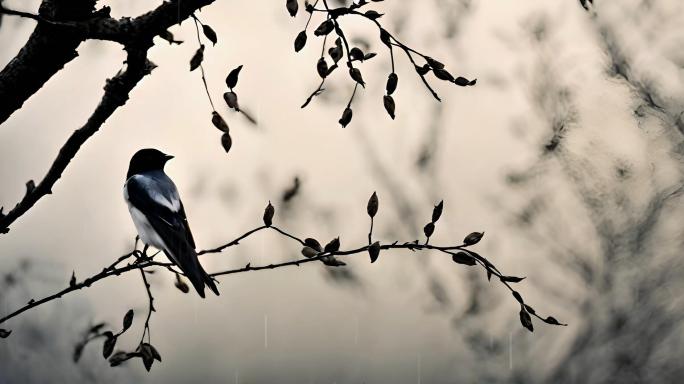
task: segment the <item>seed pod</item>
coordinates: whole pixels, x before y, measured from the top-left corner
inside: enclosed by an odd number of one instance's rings
[[[203,60],[203,54],[205,46],[202,44],[192,57],[190,61],[190,71],[194,71],[196,68],[200,66]]]
[[[314,249],[308,246],[304,246],[301,251],[302,255],[303,255],[308,258],[312,258],[317,256],[318,254],[318,252]]]
[[[330,48],[328,51],[329,54],[335,63],[336,63],[342,58],[343,54],[341,39],[337,38],[335,42],[335,46]]]
[[[106,339],[103,345],[103,349],[102,354],[105,359],[109,358],[111,354],[112,354],[117,341],[117,337],[112,334],[113,333],[108,331],[103,334],[106,338]]]
[[[435,68],[433,71],[436,77],[442,80],[447,81],[454,81],[454,77],[447,71],[448,70]]]
[[[340,242],[339,237],[337,237],[329,242],[324,248],[324,252],[326,252],[333,253],[338,251],[340,247]]]
[[[221,138],[221,142],[222,146],[226,153],[228,153],[230,150],[232,146],[232,139],[229,133],[228,134],[227,132],[223,134]]]
[[[319,36],[323,36],[328,34],[333,31],[334,27],[334,23],[330,20],[326,20],[318,26],[314,32],[314,35]]]
[[[352,118],[353,113],[351,108],[347,107],[344,111],[339,121],[338,121],[342,126],[344,128],[349,124]]]
[[[370,217],[373,218],[377,213],[379,205],[379,200],[377,196],[376,192],[373,192],[367,204],[367,212]]]
[[[533,326],[531,318],[529,314],[521,307],[520,313],[519,314],[522,325],[531,332],[533,332]]]
[[[210,26],[206,25],[202,25],[202,29],[204,34],[207,39],[211,41],[213,45],[216,45],[217,41],[217,35],[216,33]]]
[[[236,68],[232,70],[231,70],[226,79],[226,84],[231,90],[237,85],[239,74],[243,67],[243,65],[241,65]]]
[[[265,226],[269,227],[272,225],[272,221],[275,211],[275,210],[270,201],[265,209],[263,217],[263,221]]]
[[[229,132],[229,128],[227,124],[223,118],[215,111],[213,111],[212,114],[212,123],[215,127],[221,131],[226,133]]]
[[[174,284],[174,286],[180,290],[182,292],[187,294],[189,291],[189,287],[186,282],[182,279],[180,275],[177,274],[176,276],[176,280]]]
[[[303,49],[307,41],[307,36],[306,31],[301,31],[297,36],[294,42],[294,48],[296,52],[298,52]]]
[[[364,54],[362,50],[357,47],[355,47],[350,50],[349,55],[351,60],[362,60],[364,56]]]
[[[397,87],[398,81],[398,77],[396,73],[391,73],[388,77],[386,88],[387,95],[392,95],[396,89]]]
[[[452,259],[455,263],[467,265],[472,266],[476,264],[476,259],[471,256],[465,252],[464,251],[460,251],[452,255]]]
[[[234,110],[239,111],[239,107],[237,94],[235,92],[229,91],[230,92],[225,92],[223,96],[225,101],[229,108],[236,109]]]
[[[425,57],[426,61],[427,61],[428,65],[434,69],[442,69],[444,68],[444,64],[430,57]]]
[[[547,324],[556,325],[561,325],[566,326],[567,324],[560,323],[558,320],[551,316],[549,316],[543,321],[547,323]]]
[[[472,232],[464,238],[463,243],[468,246],[471,245],[477,244],[482,238],[484,236],[484,232],[480,233],[481,232]]]
[[[381,28],[380,31],[380,38],[381,42],[382,42],[391,49],[391,35],[385,29]]]
[[[359,69],[353,67],[349,69],[349,71],[351,78],[361,85],[365,87],[365,83],[362,77],[362,75]]]
[[[147,371],[149,372],[153,364],[154,360],[154,354],[153,354],[149,344],[145,343],[142,343],[139,348],[140,348],[141,358],[142,356],[143,363]]]
[[[328,72],[328,66],[326,61],[324,57],[322,57],[318,60],[317,65],[317,71],[319,75],[321,78],[325,78],[327,76]]]
[[[390,117],[394,120],[395,118],[395,103],[392,97],[393,96],[385,95],[383,98],[383,103],[386,110]]]
[[[430,71],[430,67],[426,64],[422,66],[417,66],[416,64],[415,68],[416,72],[420,75],[423,76],[429,72]]]
[[[434,223],[430,222],[424,226],[424,233],[426,237],[431,237],[434,232],[435,227]]]
[[[321,245],[316,239],[312,238],[306,238],[304,242],[306,245],[312,248],[318,252],[322,252],[322,248]]]
[[[435,223],[438,221],[441,216],[443,209],[443,200],[442,200],[434,207],[432,215],[432,222]]]
[[[298,1],[296,0],[287,0],[286,3],[286,7],[291,17],[295,17],[297,13],[298,9]]]
[[[129,309],[125,315],[123,319],[123,329],[124,331],[130,328],[132,324],[134,316],[134,311],[131,309]]]
[[[373,20],[375,20],[383,16],[383,14],[377,13],[379,12],[372,10],[368,10],[370,11],[365,12],[365,16],[370,19]]]
[[[463,87],[475,84],[476,80],[471,81],[463,77],[460,77],[460,76],[453,80],[453,81],[456,85],[463,86]]]
[[[373,263],[378,259],[380,251],[380,243],[377,241],[370,245],[368,249],[369,254],[371,263]]]

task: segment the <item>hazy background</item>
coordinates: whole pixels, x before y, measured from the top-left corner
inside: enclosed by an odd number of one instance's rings
[[[294,233],[325,242],[340,234],[343,248],[364,243],[367,232],[366,200],[376,190],[381,200],[375,233],[384,241],[418,239],[435,203],[444,198],[445,211],[431,243],[457,243],[471,230],[487,231],[477,249],[507,274],[528,276],[518,289],[534,307],[571,324],[567,328],[535,324],[535,333],[524,331],[517,318],[518,306],[500,284],[488,284],[484,272],[457,265],[441,255],[405,252],[384,253],[372,266],[365,255],[348,259],[350,273],[326,270],[323,265],[241,274],[221,279],[221,296],[202,300],[174,289],[169,272],[151,276],[158,311],[152,318],[152,341],[164,359],[147,374],[139,362],[109,369],[98,344],[88,346],[78,365],[71,361],[74,342],[89,324],[105,320],[117,325],[128,307],[138,310],[134,328],[121,345],[134,348],[148,302],[138,274],[111,279],[2,324],[16,332],[0,343],[0,383],[98,381],[281,383],[631,382],[671,382],[684,373],[678,358],[682,355],[682,195],[684,140],[684,4],[679,0],[598,2],[595,17],[573,1],[387,1],[375,5],[385,26],[407,44],[440,59],[452,73],[478,79],[477,87],[462,88],[433,81],[444,102],[432,100],[404,56],[397,55],[397,120],[391,121],[381,106],[390,60],[370,25],[354,18],[341,19],[347,35],[366,39],[378,56],[361,67],[368,86],[354,101],[354,121],[344,130],[337,123],[353,86],[346,75],[335,73],[326,93],[304,110],[298,108],[320,81],[314,69],[321,43],[311,35],[305,51],[295,55],[291,44],[307,19],[289,17],[282,2],[222,0],[204,9],[198,16],[217,31],[220,43],[206,49],[204,63],[212,96],[230,125],[234,146],[228,155],[222,150],[198,72],[187,71],[196,45],[194,26],[188,21],[171,29],[182,46],[159,42],[149,53],[157,67],[132,93],[131,98],[82,149],[53,190],[0,239],[3,276],[18,277],[18,283],[0,286],[0,310],[4,313],[66,285],[73,269],[79,278],[92,274],[131,248],[135,232],[121,194],[129,157],[139,148],[156,147],[177,157],[165,168],[178,184],[199,248],[214,247],[260,224],[263,208],[270,199],[276,207],[276,224]],[[10,208],[23,196],[25,181],[42,177],[69,134],[83,124],[99,101],[105,80],[120,70],[125,55],[118,45],[91,41],[79,47],[79,55],[0,127],[0,205]],[[299,258],[299,246],[265,232],[224,253],[201,259],[208,271]],[[4,16],[0,34],[0,62],[5,64],[18,52],[35,26],[33,21]],[[256,127],[225,108],[221,97],[229,69],[244,64],[237,89],[242,103],[260,121]],[[159,5],[158,1],[107,0],[115,16],[136,15]],[[280,200],[296,176],[301,179],[300,193],[286,205]],[[6,0],[6,7],[35,12],[39,1]]]

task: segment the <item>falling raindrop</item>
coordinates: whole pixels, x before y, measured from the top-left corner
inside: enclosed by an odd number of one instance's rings
[[[512,344],[512,332],[510,332],[509,335],[509,369],[512,370],[513,370],[513,363]]]
[[[267,349],[268,349],[268,317],[265,313],[264,318],[264,348]]]
[[[421,356],[419,352],[417,359],[417,384],[421,384],[422,379],[421,376]]]

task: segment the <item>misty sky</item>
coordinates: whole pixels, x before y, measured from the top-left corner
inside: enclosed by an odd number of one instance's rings
[[[8,270],[27,257],[37,262],[30,290],[12,293],[2,312],[66,285],[73,269],[80,278],[94,273],[131,248],[135,232],[121,193],[129,158],[139,148],[154,147],[176,156],[165,168],[178,185],[199,249],[217,246],[260,224],[263,209],[270,199],[276,206],[276,223],[294,233],[326,242],[339,234],[344,248],[363,244],[367,233],[366,200],[374,190],[381,197],[375,232],[382,241],[414,241],[438,200],[445,199],[445,212],[430,243],[457,243],[472,230],[487,232],[477,249],[509,274],[528,277],[519,289],[535,307],[571,323],[567,328],[538,325],[533,335],[520,328],[516,304],[499,284],[483,284],[492,299],[480,326],[511,349],[487,364],[505,370],[518,364],[517,354],[541,356],[543,363],[531,370],[534,378],[545,377],[583,321],[575,311],[557,298],[560,283],[569,292],[583,291],[579,284],[554,264],[554,254],[520,233],[514,214],[530,200],[530,194],[511,189],[505,177],[536,162],[549,135],[545,111],[567,115],[572,128],[564,144],[572,156],[598,163],[596,179],[607,178],[615,161],[627,163],[634,177],[627,188],[634,201],[680,177],[681,160],[671,157],[672,135],[652,120],[639,123],[633,119],[635,95],[622,83],[606,74],[609,61],[599,38],[601,25],[607,27],[633,62],[635,74],[657,89],[666,108],[681,111],[684,92],[684,10],[680,0],[656,1],[645,11],[640,1],[600,2],[595,21],[574,1],[433,1],[377,3],[385,25],[407,44],[440,59],[455,74],[478,79],[477,86],[464,88],[434,82],[443,103],[433,100],[404,56],[397,55],[397,119],[390,121],[381,104],[390,60],[369,24],[343,18],[346,34],[365,39],[379,56],[362,66],[367,85],[354,101],[354,121],[344,130],[337,123],[353,86],[344,74],[332,77],[328,92],[305,109],[298,108],[319,82],[315,67],[321,44],[311,36],[305,51],[295,55],[291,43],[306,21],[303,15],[291,20],[281,2],[217,1],[198,15],[218,33],[219,44],[206,50],[204,64],[211,94],[231,128],[233,147],[228,155],[222,150],[198,71],[188,72],[188,61],[197,47],[194,26],[188,21],[170,30],[185,43],[174,47],[160,40],[149,53],[157,68],[136,87],[129,100],[82,149],[53,190],[0,239],[0,253]],[[220,280],[221,297],[202,300],[174,289],[172,274],[160,271],[151,277],[158,310],[152,317],[152,341],[164,358],[148,375],[138,361],[113,373],[100,357],[99,347],[91,344],[82,363],[114,382],[127,382],[131,376],[146,382],[335,383],[446,383],[476,380],[481,364],[465,346],[459,326],[474,326],[458,316],[465,308],[470,275],[442,255],[392,251],[371,266],[365,255],[348,259],[358,282],[333,281],[322,265],[236,275]],[[22,197],[27,179],[40,180],[69,134],[83,124],[98,102],[105,82],[121,68],[125,53],[116,45],[91,40],[78,48],[79,55],[0,127],[0,206],[10,207]],[[104,320],[117,325],[128,307],[137,310],[133,334],[122,342],[132,348],[141,329],[147,299],[138,273],[104,282],[12,320],[6,326],[22,330],[0,344],[0,354],[9,357],[0,369],[39,382],[61,375],[85,380],[70,360],[72,343],[89,323]],[[554,236],[579,242],[588,255],[599,258],[600,252],[590,222],[562,178],[540,172],[537,190],[556,196],[547,221],[560,224]],[[268,233],[256,236],[228,252],[201,258],[207,271],[299,258],[299,246]],[[16,54],[34,28],[34,22],[6,16],[0,29],[0,62],[6,63]],[[225,107],[222,99],[227,71],[244,64],[237,89],[242,105],[256,116],[258,127]],[[22,344],[31,331],[18,325],[26,321],[59,333],[49,349]],[[158,1],[107,0],[115,16],[139,14],[157,5]],[[276,203],[296,175],[302,179],[302,191],[286,213]],[[415,166],[422,147],[436,136],[434,166],[422,174]],[[557,111],[547,90],[567,89],[572,101],[570,110]],[[35,12],[38,1],[6,0],[6,7]],[[436,300],[430,284],[439,280],[449,295],[446,303]],[[412,217],[401,211],[402,201],[410,205]],[[17,373],[30,368],[32,377]]]

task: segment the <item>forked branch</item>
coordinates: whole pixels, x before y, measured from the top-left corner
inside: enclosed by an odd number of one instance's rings
[[[428,243],[428,239],[434,232],[436,223],[442,215],[443,202],[439,202],[433,209],[431,220],[425,227],[426,239],[401,242],[382,243],[378,241],[357,247],[342,248],[339,236],[333,239],[324,246],[314,238],[301,238],[271,224],[275,209],[269,202],[263,217],[264,224],[248,231],[233,240],[215,248],[199,251],[197,255],[217,254],[238,245],[244,240],[260,232],[272,231],[301,247],[302,258],[288,261],[254,266],[250,263],[242,267],[214,272],[210,274],[213,278],[241,273],[278,269],[312,263],[319,261],[329,267],[338,268],[347,265],[340,259],[351,256],[367,254],[372,264],[376,262],[381,254],[389,250],[432,251],[451,257],[454,263],[470,266],[479,266],[485,271],[488,279],[495,277],[509,290],[520,306],[520,319],[523,326],[533,332],[532,316],[548,324],[565,326],[552,316],[544,317],[537,313],[512,286],[525,278],[505,275],[491,262],[471,248],[482,239],[484,233],[474,232],[466,236],[461,243],[452,245],[434,245]],[[1,318],[0,325],[31,309],[60,298],[69,293],[86,288],[100,281],[136,270],[141,274],[149,305],[141,339],[136,349],[130,352],[120,351],[113,353],[117,338],[129,328],[132,321],[132,311],[126,314],[123,323],[123,330],[116,333],[112,331],[103,331],[104,326],[91,328],[85,335],[84,340],[76,346],[79,352],[87,342],[104,337],[103,353],[113,367],[131,359],[140,357],[146,369],[150,369],[155,360],[161,361],[158,351],[152,346],[149,325],[152,314],[155,310],[152,292],[146,276],[154,268],[167,269],[176,276],[175,286],[186,294],[190,290],[182,277],[182,273],[175,270],[172,263],[155,260],[155,255],[148,256],[145,252],[136,249],[121,256],[101,271],[79,282],[73,275],[68,287],[39,300],[31,299],[26,305]],[[374,192],[368,203],[367,212],[371,219],[376,215],[378,208],[378,198]],[[0,328],[0,335],[9,336],[11,331]],[[369,229],[369,236],[373,233]]]

